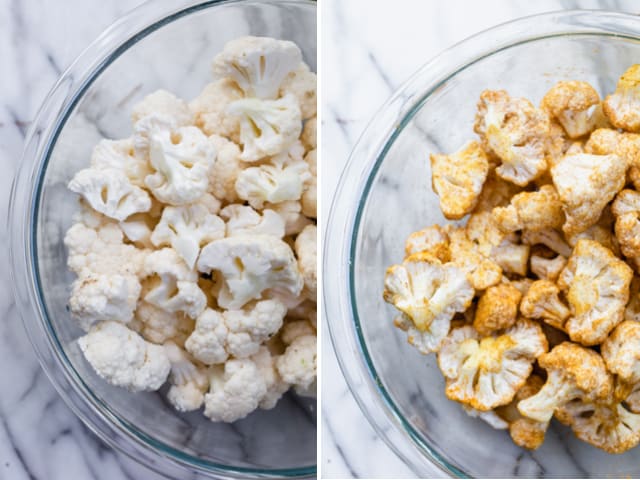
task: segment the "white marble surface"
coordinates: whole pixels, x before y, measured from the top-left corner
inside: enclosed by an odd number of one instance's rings
[[[432,1],[406,0],[391,2],[362,0],[323,0],[321,17],[322,33],[322,104],[322,203],[323,221],[327,220],[330,203],[341,171],[352,147],[372,116],[390,95],[420,66],[444,49],[472,34],[502,22],[526,15],[561,9],[581,8],[604,9],[640,13],[640,3],[636,1],[603,1],[541,0],[537,1],[487,0],[476,2],[465,0]],[[356,404],[341,374],[329,337],[324,329],[322,354],[322,448],[321,469],[323,478],[414,478],[414,474],[376,434]],[[434,468],[433,475],[442,475]]]
[[[0,270],[0,312],[3,320],[0,324],[0,404],[0,479],[20,480],[93,479],[157,479],[162,478],[106,446],[78,420],[62,401],[40,368],[14,306],[8,271],[6,221],[0,221],[0,241],[4,246],[4,268]],[[61,72],[103,29],[124,13],[142,2],[138,0],[0,0],[0,70],[2,74],[0,99],[0,218],[5,219],[12,176],[18,163],[25,132],[38,107]]]

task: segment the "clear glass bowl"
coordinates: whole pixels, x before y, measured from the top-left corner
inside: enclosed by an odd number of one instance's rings
[[[456,45],[421,68],[378,112],[354,148],[334,198],[324,244],[324,305],[331,336],[342,369],[358,403],[380,436],[420,477],[433,474],[434,464],[452,476],[503,477],[637,477],[640,473],[640,448],[613,457],[576,439],[570,430],[554,422],[542,447],[533,453],[516,447],[505,431],[495,431],[480,420],[467,417],[458,404],[445,399],[443,378],[437,366],[435,355],[423,356],[407,343],[405,334],[392,327],[394,309],[382,301],[384,269],[403,258],[404,241],[408,234],[430,224],[445,222],[431,188],[428,155],[432,152],[452,152],[474,135],[472,128],[477,100],[482,89],[505,89],[514,96],[524,96],[536,103],[557,80],[578,79],[590,82],[602,94],[613,91],[620,73],[640,59],[640,17],[598,11],[565,11],[520,19],[485,31]]]
[[[12,269],[17,303],[27,330],[43,368],[69,406],[102,439],[159,472],[174,478],[185,478],[187,472],[196,472],[216,478],[243,477],[259,478],[310,477],[316,473],[316,403],[288,393],[273,410],[257,412],[233,424],[211,423],[199,412],[179,415],[158,393],[134,394],[112,387],[95,375],[83,358],[74,340],[81,334],[66,309],[72,275],[67,269],[63,238],[78,202],[65,186],[75,171],[87,165],[92,147],[101,137],[122,138],[130,134],[130,111],[133,104],[155,89],[164,88],[184,98],[194,98],[210,79],[210,61],[229,40],[248,34],[288,39],[299,45],[310,68],[316,69],[316,3],[311,1],[218,1],[154,0],[131,12],[107,30],[66,71],[43,104],[30,131],[12,193],[10,217]]]

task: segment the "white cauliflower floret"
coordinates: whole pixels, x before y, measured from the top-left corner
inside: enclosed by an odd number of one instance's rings
[[[274,408],[278,401],[289,388],[289,384],[282,379],[276,367],[276,359],[281,357],[274,357],[266,346],[261,346],[256,354],[250,358],[256,365],[260,371],[265,381],[267,392],[260,402],[259,407],[266,410]]]
[[[144,180],[152,171],[151,167],[145,156],[140,156],[136,154],[133,138],[128,138],[121,140],[113,140],[103,139],[94,147],[91,157],[91,167],[101,170],[115,169],[125,174],[131,184],[140,187],[144,187]]]
[[[283,326],[280,332],[279,331],[280,338],[285,345],[289,345],[298,337],[309,335],[316,335],[316,330],[313,325],[309,320],[288,320]]]
[[[513,232],[525,229],[536,231],[552,228],[560,228],[565,220],[560,199],[552,185],[544,185],[537,191],[520,193],[515,195],[507,207],[496,207],[492,212],[493,219],[501,230],[505,232]]]
[[[207,307],[196,320],[195,328],[185,343],[186,350],[192,354],[195,358],[203,363],[210,365],[223,363],[228,359],[229,355],[227,348],[227,339],[229,331],[222,313]]]
[[[244,161],[253,162],[268,156],[275,155],[289,148],[299,137],[302,130],[302,123],[300,109],[294,96],[289,95],[277,100],[261,100],[253,98],[249,98],[238,100],[230,104],[227,111],[229,115],[239,118],[240,122],[240,140],[243,146],[243,150],[240,158]]]
[[[286,77],[300,65],[302,58],[300,50],[293,42],[278,40],[271,38],[246,36],[231,41],[226,44],[223,51],[214,58],[213,65],[213,72],[214,78],[219,79],[229,78],[234,80],[247,97],[256,97],[262,99],[275,99],[282,84]]]
[[[153,343],[160,344],[170,340],[182,346],[186,339],[190,334],[194,327],[194,320],[190,318],[182,312],[169,312],[143,300],[139,302],[135,314],[135,321],[138,325],[137,331],[147,340]]]
[[[560,81],[546,93],[541,102],[541,108],[546,111],[560,123],[570,138],[578,138],[591,132],[596,125],[597,115],[594,115],[595,108],[600,102],[599,96],[595,89],[588,83],[583,81]]]
[[[151,252],[145,259],[144,268],[145,274],[149,277],[144,283],[148,291],[144,296],[144,300],[169,312],[183,312],[192,318],[196,318],[206,307],[207,301],[205,294],[199,289],[197,282],[197,273],[189,268],[175,250],[167,248]]]
[[[449,219],[460,219],[473,210],[477,203],[489,170],[489,165],[487,156],[477,141],[467,143],[454,153],[449,155],[439,154],[430,155],[432,175],[432,187],[435,193],[439,196],[441,209],[445,217]]]
[[[424,354],[437,350],[449,330],[451,320],[456,312],[463,312],[468,308],[475,293],[461,269],[449,264],[444,265],[436,258],[423,252],[406,257],[402,264],[391,266],[385,274],[384,300],[393,305],[404,314],[395,322],[396,326],[404,330],[407,326],[409,343],[415,346]]]
[[[547,341],[538,324],[528,320],[522,319],[499,336],[490,336],[481,338],[472,326],[464,326],[453,329],[443,342],[438,355],[438,364],[446,379],[446,395],[449,399],[461,402],[479,410],[486,411],[500,405],[508,404],[514,397],[519,388],[525,383],[532,370],[535,359],[548,350]]]
[[[240,160],[241,151],[238,145],[218,135],[213,135],[208,138],[213,144],[217,151],[217,156],[212,168],[210,170],[209,177],[210,191],[216,198],[229,203],[237,202],[239,199],[235,187],[238,175],[249,165]]]
[[[231,116],[227,114],[227,109],[230,104],[235,101],[243,98],[243,93],[231,79],[221,79],[207,85],[199,95],[189,103],[189,108],[193,112],[194,116],[195,125],[201,129],[206,135],[210,136],[214,135],[231,139],[235,142],[239,141],[240,122],[238,118]]]
[[[182,205],[194,202],[206,192],[209,182],[209,173],[216,156],[216,151],[212,142],[196,127],[182,127],[172,132],[167,129],[157,129],[151,134],[149,150],[150,160],[156,172],[146,177],[145,184],[159,201],[173,205]]]
[[[315,150],[317,147],[317,118],[315,117],[306,121],[300,138],[304,146],[307,151]]]
[[[131,117],[134,124],[146,116],[154,114],[161,114],[170,116],[175,120],[178,126],[182,126],[193,125],[194,120],[194,116],[186,102],[173,94],[165,90],[160,89],[146,96],[138,103],[133,107]]]
[[[303,287],[303,280],[298,269],[296,260],[290,247],[280,239],[267,235],[240,235],[211,242],[202,249],[198,262],[198,271],[209,273],[213,270],[220,272],[224,279],[218,296],[218,304],[224,308],[240,308],[250,300],[259,298],[263,291],[268,289],[281,290],[298,297]]]
[[[81,195],[86,202],[95,210],[107,216],[121,221],[135,213],[148,211],[151,207],[151,200],[147,192],[131,183],[125,174],[113,168],[105,169],[87,168],[78,172],[68,184],[70,190]]]
[[[317,153],[315,149],[309,152],[308,152],[304,159],[308,164],[311,177],[306,183],[304,189],[301,199],[302,210],[305,216],[313,218],[317,218]]]
[[[240,235],[270,235],[282,239],[285,235],[285,225],[284,221],[279,214],[272,210],[266,209],[259,213],[251,207],[238,204],[233,204],[227,206],[220,211],[220,215],[226,222],[226,234],[228,237]]]
[[[107,320],[117,321],[125,324],[131,321],[141,289],[140,283],[136,275],[104,274],[89,274],[81,277],[74,281],[69,302],[69,306],[72,314],[83,330],[88,331],[92,325],[100,321]]]
[[[527,100],[523,98],[510,98],[506,91],[496,91],[484,90],[480,96],[474,129],[481,137],[485,146],[501,160],[501,164],[496,169],[496,173],[502,178],[523,187],[541,175],[547,168],[545,157],[545,141],[549,131],[550,122],[547,115],[542,111],[537,109]]]
[[[310,299],[315,300],[317,295],[317,228],[313,225],[309,225],[296,237],[295,246],[295,252],[297,256],[299,269],[303,278],[306,291]]]
[[[572,340],[588,346],[598,344],[605,340],[608,334],[624,317],[625,306],[629,297],[629,288],[633,273],[632,269],[623,261],[616,257],[612,252],[596,241],[580,239],[558,281],[558,286],[565,291],[572,315],[566,323],[565,327]]]
[[[282,83],[280,89],[280,96],[291,94],[297,98],[300,107],[303,121],[316,116],[317,106],[317,81],[316,74],[310,71],[309,67],[302,62],[298,67],[287,76]]]
[[[136,333],[120,323],[111,321],[105,321],[94,325],[86,335],[78,339],[78,343],[82,352],[97,374],[113,385],[123,387],[133,392],[158,390],[166,380],[170,370],[170,363],[163,347],[147,342]]]
[[[141,276],[143,263],[148,251],[139,249],[134,246],[123,243],[123,233],[117,224],[108,223],[93,229],[81,223],[76,223],[67,231],[64,241],[65,245],[68,249],[68,267],[80,277],[89,275],[112,274]]]
[[[523,416],[541,422],[548,422],[556,410],[575,398],[604,398],[611,393],[613,386],[611,377],[607,372],[602,358],[594,351],[569,342],[564,342],[538,358],[539,365],[547,371],[547,378],[546,382],[537,394],[521,401],[518,405],[518,409]]]
[[[223,220],[212,212],[208,205],[202,201],[183,206],[167,206],[163,211],[161,219],[155,228],[150,238],[152,243],[156,246],[170,245],[182,258],[190,269],[194,267],[202,246],[214,240],[220,239],[225,237],[226,228]],[[206,193],[203,198],[211,196]]]
[[[245,417],[258,408],[261,402],[267,394],[267,383],[260,368],[250,359],[231,359],[223,365],[216,365],[210,368],[210,388],[209,393],[205,394],[205,409],[204,414],[213,421],[233,422]]]
[[[449,238],[445,230],[440,225],[433,225],[410,234],[405,243],[405,252],[406,256],[425,251],[438,258],[441,262],[445,263],[450,259]]]
[[[312,224],[312,221],[307,218],[302,212],[302,207],[300,201],[288,201],[275,204],[265,204],[265,209],[270,209],[278,213],[285,223],[285,235],[295,235],[302,231],[306,226]]]
[[[586,230],[597,222],[603,209],[624,186],[627,167],[626,161],[615,155],[599,155],[579,154],[564,157],[560,162],[551,168],[551,173],[555,187],[560,198],[567,220],[563,228],[565,234],[569,237]]]
[[[316,381],[317,370],[317,340],[315,335],[304,335],[296,338],[286,349],[285,353],[277,358],[276,363],[277,369],[280,375],[285,382],[293,386],[299,394],[307,394],[304,396],[316,396],[310,388]]]
[[[189,357],[187,353],[172,342],[167,342],[163,346],[171,365],[171,369],[169,377],[169,382],[171,386],[167,393],[167,398],[176,410],[183,412],[196,410],[201,407],[204,402],[204,395],[209,386],[209,379],[205,368],[195,365]]]
[[[626,320],[620,323],[603,343],[601,346],[601,353],[609,371],[628,383],[636,383],[640,382],[640,323]]]
[[[640,65],[636,64],[627,69],[619,79],[614,93],[607,96],[603,104],[603,108],[606,115],[610,122],[617,128],[632,132],[636,132],[640,131],[640,115],[639,111],[640,103]]]

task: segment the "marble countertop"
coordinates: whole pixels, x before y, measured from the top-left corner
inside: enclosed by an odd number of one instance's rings
[[[640,14],[640,4],[634,1],[598,0],[575,1],[571,0],[542,0],[534,2],[506,0],[486,0],[479,2],[464,0],[450,0],[446,2],[407,0],[393,2],[392,8],[389,2],[362,0],[322,0],[322,84],[322,219],[326,222],[331,200],[343,167],[353,146],[371,118],[388,97],[419,67],[441,51],[472,34],[503,22],[523,16],[555,10],[579,8],[615,10]],[[377,435],[359,409],[343,378],[325,328],[322,343],[322,448],[321,469],[323,478],[415,478],[414,474]],[[441,472],[434,467],[433,476],[442,476]]]

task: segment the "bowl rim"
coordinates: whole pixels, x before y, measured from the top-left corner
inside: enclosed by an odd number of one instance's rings
[[[101,400],[94,395],[71,365],[47,319],[46,307],[40,294],[36,234],[34,226],[37,222],[43,176],[58,136],[77,104],[89,87],[114,60],[145,37],[169,23],[205,9],[236,4],[265,4],[317,8],[316,0],[149,0],[117,19],[89,44],[62,74],[47,95],[37,112],[26,136],[20,161],[11,189],[7,219],[12,288],[18,312],[40,365],[62,399],[90,430],[111,447],[162,475],[178,478],[186,472],[195,472],[218,478],[246,478],[248,474],[255,478],[307,478],[315,476],[317,469],[315,465],[281,469],[265,469],[224,465],[185,453],[132,428],[128,422],[114,414]]]
[[[605,36],[640,41],[640,18],[629,14],[600,10],[579,9],[546,12],[522,17],[488,28],[465,39],[444,50],[421,67],[400,86],[374,115],[356,142],[342,171],[330,208],[324,237],[323,254],[323,313],[338,362],[349,388],[359,407],[376,432],[394,452],[419,476],[434,475],[433,465],[445,474],[465,478],[473,476],[453,464],[431,446],[403,415],[386,388],[384,380],[378,375],[363,334],[354,292],[357,281],[355,269],[359,228],[367,198],[379,169],[393,143],[431,94],[464,69],[488,56],[518,45],[550,38],[568,36]],[[354,204],[355,208],[348,209],[343,206]]]

